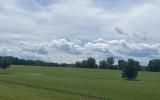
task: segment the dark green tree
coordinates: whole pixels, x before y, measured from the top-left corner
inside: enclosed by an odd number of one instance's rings
[[[10,67],[10,63],[7,59],[3,58],[4,59],[0,59],[0,68],[4,69],[8,69],[6,68]]]
[[[87,61],[88,60],[83,60],[81,63],[81,68],[88,68]]]
[[[122,67],[122,78],[131,80],[135,79],[138,75],[138,69],[137,68],[139,67],[139,63],[136,63],[138,62],[133,60],[133,59],[128,59],[128,60]]]
[[[75,64],[75,67],[80,68],[81,68],[81,64],[83,64],[79,61],[78,60]]]
[[[111,57],[107,59],[107,69],[115,69],[114,64],[114,59],[115,58]]]
[[[102,69],[106,69],[108,64],[107,65],[107,61],[103,60],[99,62],[99,68]]]
[[[118,63],[118,69],[120,69],[121,70],[125,65],[126,67],[126,61],[124,60],[119,60]]]
[[[156,72],[160,72],[160,59],[153,59],[155,60],[150,60],[146,69],[149,71]]]
[[[96,60],[92,57],[90,57],[89,59],[88,57],[87,64],[87,68],[97,68]]]

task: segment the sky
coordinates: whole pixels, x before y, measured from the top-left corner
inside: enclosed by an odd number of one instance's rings
[[[41,60],[54,62],[65,63],[71,63],[91,57],[95,57],[97,61],[105,59],[109,57],[113,57],[116,59],[124,59],[133,58],[140,61],[145,65],[149,59],[156,59],[160,57],[160,27],[159,29],[160,23],[160,0],[1,0],[0,3],[0,56],[13,56],[25,59]]]

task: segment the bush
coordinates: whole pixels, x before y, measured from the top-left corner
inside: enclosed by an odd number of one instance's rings
[[[139,67],[139,63],[137,63],[137,61],[132,60],[134,59],[129,59],[128,61],[123,64],[122,71],[122,78],[131,80],[135,79],[138,75],[138,69],[137,68]]]

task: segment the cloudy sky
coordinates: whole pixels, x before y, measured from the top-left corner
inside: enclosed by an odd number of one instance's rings
[[[133,58],[139,60],[143,63],[147,63],[147,60],[160,57],[160,12],[160,0],[1,0],[0,3],[0,55],[5,56],[14,56],[26,59],[38,59],[48,61],[60,62],[64,62],[71,63],[92,56],[99,60],[105,59],[112,56],[117,59],[122,59]]]

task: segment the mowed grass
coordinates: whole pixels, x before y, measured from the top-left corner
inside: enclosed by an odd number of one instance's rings
[[[10,66],[12,67],[5,71],[1,70],[0,79],[0,100],[92,100],[103,99],[103,98],[107,100],[160,100],[160,73],[142,72],[139,73],[138,81],[126,81],[121,78],[121,72],[119,71],[107,70],[89,69],[67,68],[48,67],[18,66]]]
[[[67,95],[55,92],[48,91],[37,89],[21,86],[14,84],[9,84],[0,82],[0,100],[81,100],[80,97],[76,96]]]

